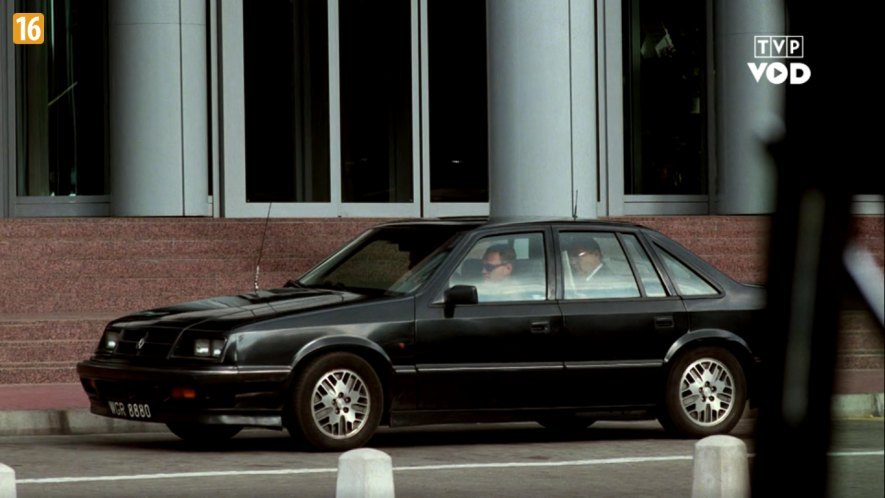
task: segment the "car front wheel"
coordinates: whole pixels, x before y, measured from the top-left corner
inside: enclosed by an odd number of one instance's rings
[[[747,398],[747,388],[745,374],[739,361],[730,353],[724,349],[712,347],[704,347],[689,351],[677,358],[669,371],[665,388],[665,396],[660,421],[665,428],[689,437],[702,437],[730,432],[740,420]]]
[[[378,376],[372,367],[360,357],[349,353],[338,352],[325,355],[316,359],[303,370],[296,383],[293,396],[290,431],[294,437],[302,439],[315,449],[326,451],[344,451],[362,446],[372,437],[380,421],[383,409],[383,393]]]

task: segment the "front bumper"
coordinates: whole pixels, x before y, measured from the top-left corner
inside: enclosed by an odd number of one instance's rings
[[[288,386],[291,370],[285,367],[251,368],[218,365],[178,366],[166,368],[137,365],[119,361],[94,358],[77,364],[77,372],[90,401],[92,413],[103,416],[150,422],[253,426],[279,429],[283,427],[283,409],[288,399]]]

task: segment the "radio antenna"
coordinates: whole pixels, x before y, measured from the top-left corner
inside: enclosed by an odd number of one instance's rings
[[[261,241],[257,258],[254,279],[254,289],[256,293],[260,290],[259,284],[260,262],[262,257],[264,244],[265,242],[272,204],[272,200],[269,204],[263,231]]]

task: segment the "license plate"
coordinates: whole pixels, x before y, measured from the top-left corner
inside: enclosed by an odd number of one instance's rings
[[[109,401],[108,403],[110,411],[113,416],[139,420],[151,419],[151,412],[149,404],[143,403],[126,403],[115,401]]]

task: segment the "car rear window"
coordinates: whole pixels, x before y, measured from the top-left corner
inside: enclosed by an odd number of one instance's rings
[[[658,248],[658,252],[680,295],[687,296],[717,295],[718,291],[696,272],[663,249]]]

